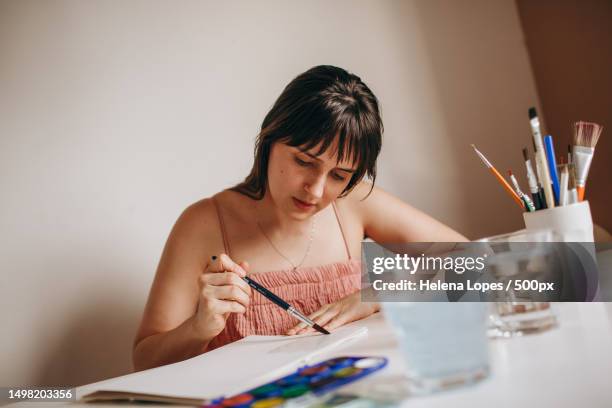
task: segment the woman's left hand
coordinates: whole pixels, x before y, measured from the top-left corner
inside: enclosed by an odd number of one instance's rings
[[[365,318],[376,312],[378,312],[380,308],[379,304],[374,302],[361,302],[361,292],[358,291],[339,300],[334,303],[325,305],[315,312],[308,316],[311,320],[330,331],[348,323]],[[303,323],[301,323],[288,330],[287,335],[303,334],[316,331],[309,327]]]

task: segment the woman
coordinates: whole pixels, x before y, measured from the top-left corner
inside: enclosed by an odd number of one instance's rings
[[[380,150],[383,127],[376,97],[359,77],[333,66],[317,66],[298,76],[287,86],[265,118],[256,144],[254,165],[245,182],[189,206],[178,219],[164,249],[134,346],[134,366],[139,370],[183,360],[252,334],[298,334],[307,330],[284,311],[257,293],[253,293],[241,277],[248,274],[329,330],[370,315],[380,309],[377,304],[360,302],[361,243],[365,236],[378,242],[463,241],[465,237],[374,186],[376,160]]]

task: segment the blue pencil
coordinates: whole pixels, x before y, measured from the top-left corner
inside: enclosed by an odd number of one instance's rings
[[[559,205],[560,191],[559,180],[556,163],[554,149],[553,140],[551,135],[547,135],[544,139],[544,145],[546,153],[552,184],[555,201],[555,205]]]

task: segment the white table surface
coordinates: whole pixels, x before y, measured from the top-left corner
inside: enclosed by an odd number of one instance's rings
[[[490,340],[491,374],[488,378],[477,384],[424,397],[408,397],[401,406],[408,407],[496,407],[612,407],[612,304],[598,303],[585,304],[575,303],[556,304],[560,323],[559,327],[543,333],[508,339]],[[377,393],[386,390],[392,391],[396,384],[401,384],[404,365],[389,328],[381,315],[368,321],[369,335],[367,340],[353,345],[348,349],[335,354],[382,355],[389,357],[389,366],[377,376],[348,387],[346,391],[371,389]]]
[[[490,340],[491,372],[489,377],[477,384],[422,397],[407,397],[401,406],[414,408],[423,407],[496,407],[612,407],[612,303],[565,303],[556,304],[560,325],[556,328],[543,333],[508,339]],[[358,323],[368,326],[368,335],[319,357],[323,359],[343,355],[368,355],[385,356],[389,358],[389,365],[378,373],[343,388],[343,391],[363,392],[368,390],[377,393],[401,389],[405,383],[403,377],[404,365],[394,337],[382,314],[380,313]],[[16,407],[33,406],[42,408],[51,406],[90,407],[115,407],[119,404],[101,403],[92,404],[76,403],[33,403],[24,402],[10,405]],[[167,407],[169,405],[147,404],[146,407]],[[121,403],[121,406],[144,406],[140,404]],[[77,388],[77,395],[82,394],[78,391],[90,385]]]
[[[456,407],[474,408],[479,407],[512,408],[535,407],[612,407],[612,303],[556,303],[555,308],[560,323],[558,327],[542,333],[508,339],[495,339],[490,341],[491,373],[488,378],[476,384],[423,397],[406,397],[401,406],[413,408]],[[317,360],[346,355],[360,356],[364,355],[389,357],[389,365],[379,372],[340,389],[347,392],[395,393],[405,386],[403,361],[394,336],[383,315],[379,313],[359,322],[351,323],[368,326],[368,334],[352,343],[319,356]],[[102,403],[88,404],[75,402],[70,404],[64,403],[23,402],[9,405],[13,407],[33,406],[41,408],[53,406],[88,407],[116,407],[120,404]],[[606,251],[606,255],[598,254],[601,271],[602,261],[606,264],[604,270],[612,270],[612,251]],[[81,396],[92,384],[77,388],[77,396]],[[170,405],[146,404],[147,407],[167,407]],[[121,406],[144,406],[140,404],[121,403]]]

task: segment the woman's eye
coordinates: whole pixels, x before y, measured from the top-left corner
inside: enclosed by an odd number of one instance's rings
[[[312,163],[299,159],[301,158],[295,157],[295,161],[296,161],[298,165],[303,166],[305,167],[310,165]]]
[[[337,180],[340,181],[345,181],[345,177],[344,177],[341,175],[337,173],[332,173],[332,177]]]

